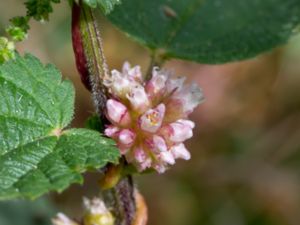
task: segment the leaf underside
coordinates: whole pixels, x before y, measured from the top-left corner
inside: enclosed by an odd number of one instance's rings
[[[280,45],[285,43],[296,30],[300,22],[300,0],[229,0],[153,0],[149,1],[143,0],[126,0],[120,5],[115,7],[114,11],[108,15],[108,19],[114,24],[142,44],[153,50],[158,50],[166,57],[173,58],[177,58],[212,64],[239,60],[249,58]]]
[[[85,129],[76,129],[62,130],[69,124],[73,117],[74,105],[74,90],[72,84],[68,81],[62,81],[61,76],[57,69],[51,65],[43,66],[34,56],[27,55],[23,58],[19,56],[14,60],[0,66],[0,182],[0,199],[10,199],[20,197],[35,198],[52,190],[61,191],[73,183],[82,183],[81,173],[90,168],[99,168],[110,162],[116,162],[119,154],[112,141],[103,137],[97,132]]]

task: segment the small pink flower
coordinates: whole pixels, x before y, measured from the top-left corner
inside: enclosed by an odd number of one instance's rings
[[[147,111],[142,115],[141,116],[139,120],[140,126],[140,128],[144,131],[152,133],[155,133],[160,128],[163,121],[164,116],[165,112],[165,105],[163,104],[161,104],[156,107],[157,108],[151,109],[150,109]]]
[[[149,96],[154,97],[157,95],[162,94],[162,93],[166,87],[167,76],[159,71],[158,72],[158,68],[154,68],[153,71],[152,78],[146,83],[146,87],[145,87],[147,92]]]
[[[194,124],[192,121],[186,120],[177,120],[176,122],[172,123],[169,124],[162,128],[161,131],[164,135],[166,138],[175,143],[179,143],[184,141],[192,137],[193,135],[192,129],[194,128]]]
[[[125,62],[123,66],[122,71],[123,75],[124,75],[131,79],[131,80],[135,80],[136,81],[141,82],[143,78],[142,77],[141,69],[140,66],[136,66],[132,68],[131,67],[129,63],[127,62]]]
[[[132,109],[141,112],[143,112],[149,107],[150,103],[146,92],[143,86],[139,85],[136,85],[129,90],[126,96],[130,102],[132,104],[130,104]]]
[[[105,134],[116,141],[122,155],[124,155],[129,163],[133,163],[140,172],[148,168],[153,168],[162,174],[170,165],[175,164],[175,160],[179,158],[189,160],[191,155],[182,143],[193,136],[194,123],[186,118],[203,99],[202,91],[195,84],[189,85],[184,85],[185,78],[174,78],[166,71],[162,71],[157,68],[153,68],[152,77],[148,82],[144,80],[139,66],[131,68],[129,63],[125,63],[121,72],[113,70],[111,79],[105,83],[109,89],[111,97],[107,102],[107,110],[106,115],[112,124],[106,128]]]

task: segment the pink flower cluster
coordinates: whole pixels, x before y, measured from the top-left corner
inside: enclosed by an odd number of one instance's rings
[[[175,159],[180,158],[190,160],[190,154],[183,143],[187,139],[191,138],[193,134],[192,130],[196,124],[186,118],[203,99],[202,93],[196,84],[188,85],[184,85],[184,78],[174,78],[167,72],[154,68],[152,72],[152,77],[149,81],[145,81],[143,77],[139,65],[131,68],[129,64],[125,63],[121,72],[114,70],[112,72],[111,80],[106,83],[112,97],[107,102],[107,117],[112,124],[105,129],[105,134],[116,141],[122,155],[125,155],[127,161],[135,165],[140,172],[148,168],[153,168],[160,173],[163,173],[169,166],[175,164]]]

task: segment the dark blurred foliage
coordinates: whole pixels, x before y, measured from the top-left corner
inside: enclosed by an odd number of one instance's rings
[[[222,65],[204,65],[174,60],[169,61],[165,66],[179,75],[186,75],[189,81],[197,82],[203,89],[207,100],[191,115],[197,124],[193,139],[186,144],[193,155],[189,162],[180,161],[164,175],[150,174],[136,177],[137,185],[145,197],[149,207],[150,218],[149,225],[300,225],[300,219],[300,36],[294,36],[287,45],[250,60]],[[55,7],[49,23],[41,24],[32,22],[29,39],[17,46],[20,52],[31,52],[46,62],[54,63],[62,72],[64,76],[73,81],[76,87],[76,112],[73,126],[84,126],[86,118],[94,113],[90,97],[81,83],[75,67],[70,35],[70,12],[67,2]],[[120,68],[124,60],[141,65],[145,72],[150,61],[146,50],[128,39],[100,17],[102,28],[105,52],[110,68]],[[99,174],[89,173],[83,186],[75,185],[60,195],[52,193],[52,199],[58,209],[75,217],[81,214],[81,196],[91,196],[97,194]],[[24,13],[22,2],[15,0],[7,1],[1,0],[0,5],[0,18],[1,32],[10,17]]]
[[[0,224],[3,225],[51,225],[51,218],[55,215],[55,211],[48,199],[44,198],[40,198],[39,200],[33,202],[29,202],[24,200],[11,201],[7,202],[0,202]]]

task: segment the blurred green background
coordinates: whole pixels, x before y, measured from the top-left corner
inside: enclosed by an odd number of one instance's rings
[[[163,175],[152,174],[136,177],[136,184],[145,197],[149,208],[149,225],[300,225],[300,36],[294,36],[287,45],[246,61],[219,65],[204,65],[171,59],[164,67],[174,70],[176,74],[187,76],[190,82],[197,82],[202,88],[207,99],[191,116],[197,125],[194,131],[194,137],[186,143],[192,154],[191,161],[178,161],[174,167]],[[21,53],[30,52],[37,56],[45,63],[50,62],[56,65],[67,79],[71,79],[76,87],[76,113],[72,126],[82,127],[86,118],[94,112],[89,92],[83,87],[75,67],[70,34],[70,10],[66,0],[60,5],[54,7],[54,12],[50,17],[50,21],[43,24],[32,22],[28,40],[19,44],[17,48]],[[61,211],[78,219],[81,209],[81,196],[93,196],[98,192],[97,185],[98,173],[86,174],[86,181],[83,186],[75,185],[60,195],[53,193],[33,204],[26,202],[0,203],[0,225],[47,225],[47,218],[56,212]],[[105,53],[110,69],[120,69],[126,59],[133,65],[140,64],[146,72],[149,62],[149,56],[146,50],[130,40],[101,17]],[[0,0],[0,35],[4,33],[4,29],[11,17],[24,14],[25,10],[20,0]],[[15,221],[17,214],[23,220]]]

